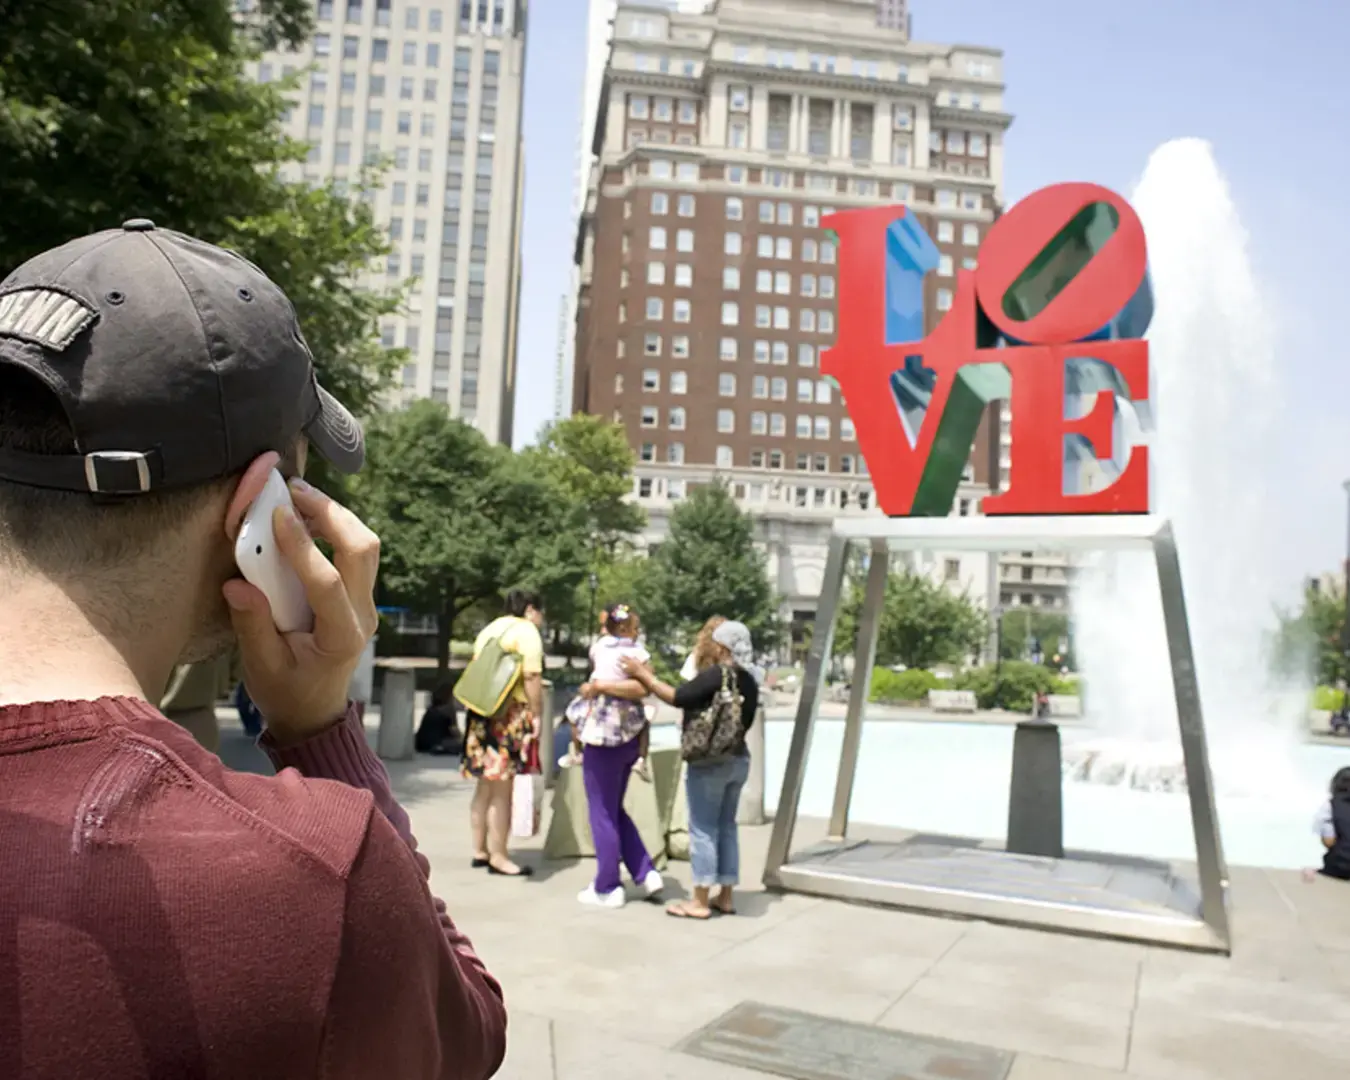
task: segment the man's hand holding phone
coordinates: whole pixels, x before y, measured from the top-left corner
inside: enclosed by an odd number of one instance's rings
[[[265,718],[270,736],[281,744],[298,743],[327,729],[345,713],[349,683],[362,653],[379,622],[373,594],[379,562],[379,538],[352,513],[303,481],[291,480],[290,490],[295,509],[277,508],[272,523],[279,552],[298,575],[315,618],[312,631],[283,633],[277,629],[265,594],[243,579],[232,579],[223,588],[240,646],[248,693]],[[314,543],[317,536],[332,545],[334,559],[330,562]]]

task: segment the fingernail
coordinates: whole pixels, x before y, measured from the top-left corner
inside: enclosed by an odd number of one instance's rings
[[[291,489],[296,492],[302,494],[310,494],[314,493],[316,489],[299,477],[294,477],[289,481]]]
[[[241,611],[246,610],[246,606],[239,598],[233,596],[228,590],[224,595],[227,605],[232,609],[236,611]]]

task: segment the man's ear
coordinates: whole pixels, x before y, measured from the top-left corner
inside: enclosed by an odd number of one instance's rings
[[[254,460],[245,472],[231,497],[226,513],[224,525],[227,536],[233,543],[239,532],[243,519],[249,508],[261,493],[272,470],[276,468],[280,461],[280,455],[274,452],[267,452]]]

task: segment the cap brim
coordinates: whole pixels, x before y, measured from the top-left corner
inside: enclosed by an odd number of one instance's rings
[[[344,474],[354,474],[360,470],[365,460],[364,436],[360,425],[350,412],[322,387],[317,387],[320,406],[319,413],[306,429],[305,433],[314,448],[332,465]]]

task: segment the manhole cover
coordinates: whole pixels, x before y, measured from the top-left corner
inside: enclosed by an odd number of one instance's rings
[[[685,1053],[800,1080],[1004,1080],[1014,1060],[1011,1053],[976,1045],[906,1033],[749,1002],[743,1003],[684,1041],[679,1048]]]

